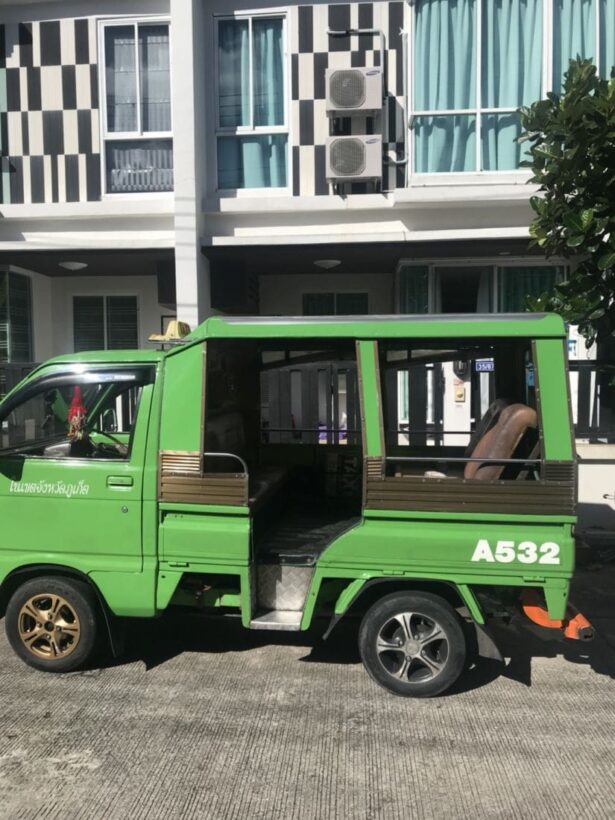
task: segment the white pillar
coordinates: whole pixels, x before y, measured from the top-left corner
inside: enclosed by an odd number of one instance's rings
[[[203,151],[196,148],[205,144],[204,123],[205,73],[202,65],[205,35],[202,0],[171,0],[172,105],[174,142],[175,220],[175,247],[177,310],[178,318],[188,323],[193,328],[211,314],[209,267],[201,252],[200,232],[204,178]]]

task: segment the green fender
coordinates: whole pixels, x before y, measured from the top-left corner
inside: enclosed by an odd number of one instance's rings
[[[369,579],[355,579],[348,584],[337,599],[334,610],[334,614],[324,636],[326,638],[337,623],[363,591],[368,587],[377,584],[385,584],[389,582],[400,580],[396,578],[377,577]],[[472,589],[468,585],[440,581],[456,591],[464,604],[467,608],[471,617],[476,624],[483,626],[485,621],[480,605]],[[413,579],[405,578],[410,587]],[[426,583],[421,578],[421,583]]]

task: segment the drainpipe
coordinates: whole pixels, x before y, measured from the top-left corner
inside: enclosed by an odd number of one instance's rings
[[[409,143],[409,130],[408,103],[409,99],[408,76],[409,67],[408,60],[408,44],[409,32],[405,30],[401,30],[402,46],[402,59],[403,81],[402,91],[403,99],[402,103],[403,111],[402,124],[403,122],[403,135],[404,153],[402,158],[396,161],[392,161],[391,164],[404,166],[404,186],[407,187],[408,183]]]
[[[328,30],[327,33],[330,36],[350,36],[355,35],[364,36],[379,36],[380,40],[380,66],[384,74],[385,67],[384,63],[385,49],[385,36],[383,30],[373,29],[348,29],[346,30]]]

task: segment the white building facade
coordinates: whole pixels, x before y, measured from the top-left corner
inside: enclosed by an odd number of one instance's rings
[[[546,291],[567,272],[564,262],[547,262],[528,248],[531,186],[522,162],[517,108],[559,88],[570,56],[591,56],[606,77],[615,61],[615,0],[437,0],[264,4],[216,0],[79,0],[9,3],[0,0],[0,265],[4,298],[0,355],[7,362],[36,361],[53,354],[89,348],[141,345],[173,315],[193,325],[215,312],[274,314],[524,310],[526,296]],[[329,105],[331,74],[348,83],[358,72],[378,79],[382,94],[370,110]],[[343,164],[371,144],[371,176]],[[333,141],[342,152],[339,166],[331,167]]]
[[[215,312],[272,315],[515,311],[525,309],[527,296],[547,291],[568,272],[564,260],[544,260],[529,244],[531,186],[519,143],[518,108],[559,89],[570,57],[591,57],[605,78],[615,63],[615,0],[410,0],[260,4],[252,0],[0,0],[0,396],[36,362],[57,354],[89,349],[142,347],[175,316],[193,326]],[[615,404],[608,383],[583,367],[573,380],[578,438],[607,442],[609,464],[598,464],[601,477],[585,501],[600,526],[615,530],[615,488],[609,484],[615,452]],[[585,358],[584,346],[571,340],[571,357]],[[607,502],[592,506],[595,494]]]

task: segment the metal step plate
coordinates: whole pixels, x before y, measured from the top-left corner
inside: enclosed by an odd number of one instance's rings
[[[279,564],[262,564],[257,566],[257,584],[258,606],[261,610],[291,611],[302,612],[314,571],[312,567],[298,567],[297,566]]]
[[[250,621],[250,628],[254,629],[265,630],[299,631],[302,616],[302,612],[298,611],[278,610],[273,610],[259,613]]]

